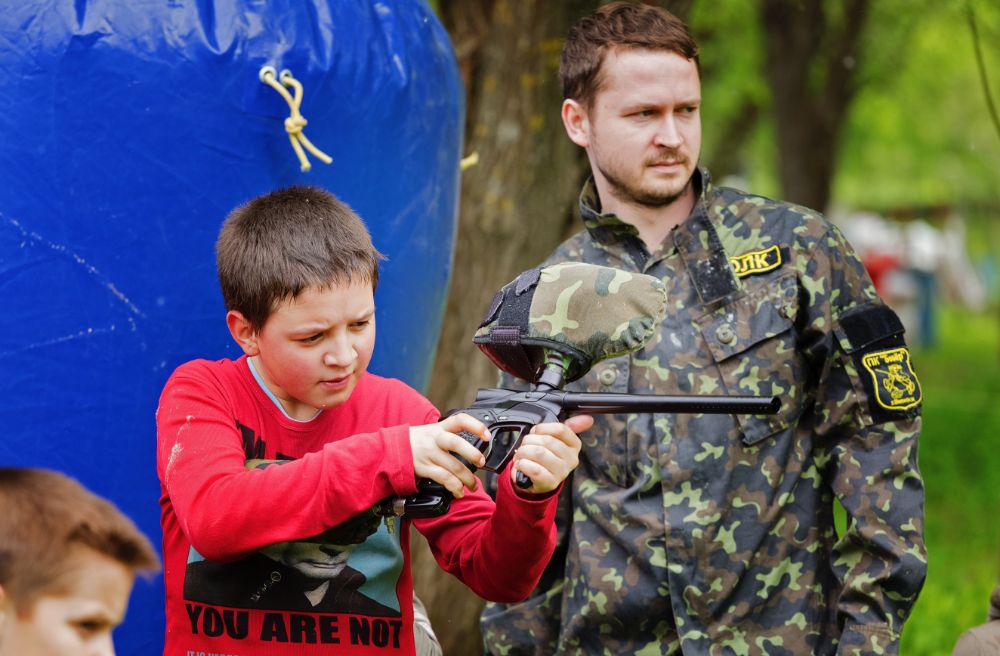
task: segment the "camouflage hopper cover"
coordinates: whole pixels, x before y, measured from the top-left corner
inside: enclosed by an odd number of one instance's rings
[[[544,368],[547,352],[554,351],[565,356],[569,363],[566,382],[581,378],[596,362],[636,351],[644,346],[659,327],[666,309],[666,291],[662,282],[654,277],[603,266],[581,263],[565,263],[525,271],[497,292],[473,340],[498,368],[519,378],[536,383]]]

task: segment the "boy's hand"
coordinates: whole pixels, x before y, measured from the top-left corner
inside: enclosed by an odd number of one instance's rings
[[[578,456],[581,449],[581,442],[576,433],[589,429],[593,424],[593,418],[588,415],[579,415],[567,419],[565,423],[547,423],[534,426],[529,434],[525,436],[514,457],[510,472],[516,491],[516,472],[520,471],[530,478],[533,486],[524,491],[531,494],[544,494],[556,489],[561,483],[578,464]]]
[[[467,431],[484,440],[488,440],[492,437],[483,423],[463,413],[451,416],[435,424],[410,427],[409,436],[416,477],[430,479],[442,485],[456,498],[464,497],[464,487],[474,491],[478,480],[475,474],[449,452],[454,452],[478,467],[482,467],[486,462],[482,453],[457,433]]]

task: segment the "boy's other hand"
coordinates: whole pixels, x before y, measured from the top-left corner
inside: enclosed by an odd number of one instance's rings
[[[442,485],[456,498],[464,497],[465,489],[475,490],[478,478],[464,464],[454,457],[453,453],[459,455],[478,467],[485,465],[485,458],[480,451],[458,434],[461,430],[469,432],[484,440],[489,440],[491,435],[483,423],[464,413],[460,413],[451,416],[435,424],[410,427],[409,436],[416,477],[430,479]]]
[[[581,442],[577,434],[590,428],[593,424],[593,418],[588,415],[579,415],[567,419],[565,423],[547,423],[534,426],[514,455],[513,464],[510,468],[510,475],[515,478],[517,470],[522,472],[532,480],[532,486],[523,491],[532,494],[544,494],[555,490],[577,465]]]

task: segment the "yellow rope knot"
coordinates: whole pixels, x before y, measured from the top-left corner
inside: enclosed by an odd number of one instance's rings
[[[284,120],[284,125],[292,146],[300,162],[300,167],[303,172],[311,170],[311,165],[304,151],[303,147],[326,164],[332,163],[332,158],[320,150],[309,141],[303,133],[303,129],[308,122],[300,113],[300,108],[303,92],[302,84],[294,78],[291,72],[287,70],[283,70],[280,75],[280,84],[276,76],[275,68],[266,65],[259,71],[259,80],[277,90],[290,107],[290,116]],[[294,96],[287,91],[286,87],[291,87],[294,91]]]
[[[295,117],[290,116],[284,120],[284,125],[287,133],[289,134],[298,135],[302,133],[302,129],[309,122],[301,116]]]

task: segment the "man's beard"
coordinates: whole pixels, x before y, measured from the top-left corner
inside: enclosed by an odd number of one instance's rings
[[[630,184],[608,170],[601,168],[600,172],[608,184],[612,195],[624,202],[632,203],[654,209],[669,206],[685,194],[691,184],[691,176],[676,191],[646,191]],[[680,164],[687,164],[687,159],[680,160]]]

